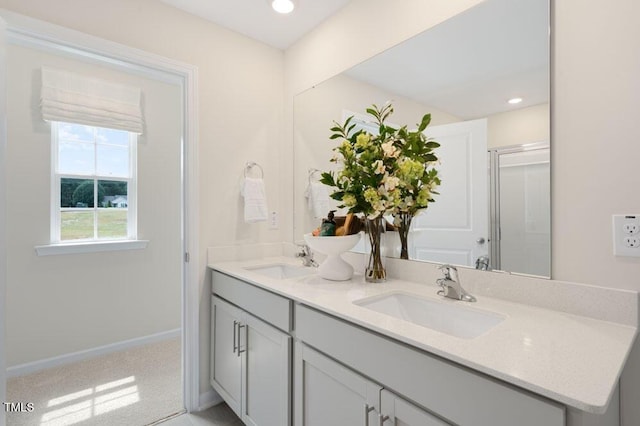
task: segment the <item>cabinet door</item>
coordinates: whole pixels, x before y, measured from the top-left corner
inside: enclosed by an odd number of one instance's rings
[[[381,390],[381,405],[382,425],[405,426],[448,426],[450,424],[417,407],[392,393],[386,390]]]
[[[242,311],[219,298],[212,296],[211,323],[211,371],[210,382],[213,387],[238,416],[241,416],[241,387],[242,383],[241,370],[241,360],[239,347]]]
[[[243,324],[246,324],[241,345],[243,369],[243,390],[242,419],[245,424],[255,426],[286,426],[290,425],[291,337],[251,315],[245,313]]]
[[[324,426],[328,425],[337,426],[378,426],[379,398],[380,387],[331,359],[313,350],[301,343],[297,342],[295,348],[296,377],[295,406],[296,426]]]

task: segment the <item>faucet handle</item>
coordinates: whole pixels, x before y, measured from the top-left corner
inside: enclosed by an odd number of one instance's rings
[[[447,292],[447,286],[448,288],[447,282],[447,278],[440,278],[436,280],[436,284],[442,288],[436,292],[438,293],[436,294],[443,296],[445,296]]]
[[[457,268],[454,266],[447,264],[443,264],[438,267],[438,269],[442,271],[445,277],[443,278],[447,279],[451,279],[451,271],[454,270],[457,276]]]
[[[300,251],[295,255],[299,257],[309,255],[311,251],[309,246],[305,243],[296,243],[296,245]]]

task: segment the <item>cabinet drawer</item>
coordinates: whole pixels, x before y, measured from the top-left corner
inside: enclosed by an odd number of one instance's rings
[[[565,410],[563,406],[443,359],[366,330],[347,322],[319,312],[303,305],[296,305],[296,334],[299,339],[358,371],[397,393],[456,424],[475,426],[563,426],[565,422]]]
[[[238,279],[232,277],[217,271],[212,271],[212,291],[221,297],[282,330],[288,332],[292,330],[292,301],[284,297],[275,294]]]

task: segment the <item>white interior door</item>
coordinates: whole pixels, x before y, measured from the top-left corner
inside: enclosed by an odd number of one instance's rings
[[[409,255],[411,259],[424,260],[462,265],[474,266],[477,258],[488,253],[488,214],[487,119],[469,121],[431,127],[425,132],[441,145],[436,151],[441,163],[438,167],[442,182],[435,202],[413,220],[411,233],[409,237]]]

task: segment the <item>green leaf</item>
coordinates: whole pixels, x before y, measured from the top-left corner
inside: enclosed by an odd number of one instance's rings
[[[429,113],[424,115],[418,129],[419,132],[423,132],[431,122],[431,114]]]
[[[334,134],[330,136],[330,138],[331,140],[343,137],[343,135],[339,134]]]
[[[352,120],[354,117],[355,116],[350,116],[345,120],[344,125],[343,127],[346,128]]]
[[[326,185],[331,186],[336,186],[335,180],[332,173],[326,172],[322,172],[320,182]]]
[[[330,197],[336,200],[341,201],[345,193],[344,191],[336,191],[331,194]]]

